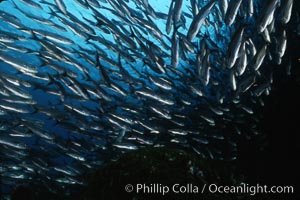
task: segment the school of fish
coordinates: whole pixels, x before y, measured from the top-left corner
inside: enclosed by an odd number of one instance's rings
[[[10,191],[15,185],[33,182],[39,189],[57,193],[71,187],[85,184],[81,176],[86,171],[101,166],[105,161],[117,159],[121,153],[145,147],[174,147],[193,151],[207,159],[235,159],[238,137],[260,134],[256,128],[257,118],[255,114],[255,107],[264,105],[263,97],[271,92],[273,67],[278,67],[285,57],[288,34],[286,28],[291,19],[294,0],[166,0],[160,7],[159,0],[76,0],[72,1],[54,0],[9,0],[0,2],[0,158],[1,190],[5,192]],[[287,74],[291,74],[291,65],[285,66]]]

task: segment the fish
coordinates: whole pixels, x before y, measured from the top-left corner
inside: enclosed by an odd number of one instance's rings
[[[279,19],[280,23],[285,24],[286,24],[290,21],[292,12],[292,10],[294,2],[293,0],[289,0],[286,2],[281,4],[279,9],[280,9]]]
[[[244,42],[240,48],[239,52],[240,56],[238,62],[236,64],[236,72],[238,76],[239,76],[243,75],[246,70],[246,69],[248,65],[248,56],[246,50],[246,42]]]
[[[267,51],[266,53],[268,45],[266,44],[264,44],[260,49],[255,56],[254,61],[253,68],[256,72],[258,70],[263,62],[264,59],[267,53]]]
[[[287,37],[286,32],[287,31],[283,30],[279,37],[279,39],[277,41],[277,46],[276,46],[278,58],[277,64],[280,64],[281,63],[281,59],[284,55],[287,47]]]
[[[36,67],[29,64],[24,63],[18,59],[14,57],[9,55],[1,54],[0,56],[0,60],[6,63],[11,65],[13,67],[21,72],[27,73],[31,73],[34,74],[38,72]]]
[[[170,4],[169,9],[166,25],[166,33],[169,34],[171,30],[174,18],[173,15],[174,9],[174,5],[175,1],[171,1],[171,6]]]
[[[172,47],[171,58],[171,62],[173,67],[176,68],[179,62],[179,41],[177,36],[175,35],[177,35],[177,31],[178,27],[175,27],[177,25],[174,25],[174,28],[172,39]]]
[[[63,1],[61,0],[55,0],[55,4],[56,4],[58,9],[64,14],[67,15],[67,9]]]
[[[199,77],[201,81],[204,86],[207,86],[210,80],[210,69],[211,71],[210,62],[210,54],[208,53],[204,56],[201,68],[199,72]]]
[[[228,1],[226,0],[219,0],[219,7],[223,17],[225,17],[227,12],[228,6]]]
[[[232,39],[231,42],[228,47],[228,52],[229,54],[227,60],[227,66],[230,70],[234,65],[238,57],[239,51],[242,43],[244,31],[244,27],[241,27],[235,34]]]
[[[235,21],[238,11],[243,0],[232,0],[228,6],[227,11],[226,9],[225,22],[228,25],[226,26],[231,26]]]
[[[198,4],[196,0],[191,0],[190,2],[192,9],[193,16],[196,16],[197,15],[199,11]]]
[[[214,1],[210,1],[209,3],[199,10],[199,12],[194,18],[191,24],[190,25],[187,35],[188,42],[194,39],[198,33],[200,28],[200,27],[211,10],[214,6],[216,2],[216,0],[212,0]]]
[[[173,100],[166,97],[164,97],[158,94],[156,94],[152,91],[148,89],[141,89],[143,90],[138,90],[137,89],[136,94],[139,94],[146,97],[156,100],[164,104],[169,105],[173,105],[175,102]]]
[[[277,0],[270,0],[265,8],[264,13],[261,17],[260,22],[258,24],[258,33],[262,33],[266,28],[272,22],[274,15],[274,13],[277,8],[279,4],[279,1]]]
[[[209,159],[236,160],[237,138],[244,137],[250,140],[259,133],[257,124],[258,108],[265,105],[264,98],[272,92],[274,83],[273,71],[277,65],[283,65],[286,59],[290,60],[287,66],[280,67],[288,74],[292,75],[293,71],[290,58],[285,56],[289,50],[288,40],[300,31],[290,29],[298,26],[299,14],[296,8],[297,2],[292,0],[283,1],[275,0],[262,1],[222,0],[159,1],[137,0],[78,0],[71,2],[59,0],[51,1],[46,0],[36,1],[15,0],[0,2],[0,128],[1,186],[0,190],[6,198],[20,180],[29,184],[37,189],[37,193],[48,193],[58,198],[63,198],[76,187],[81,188],[87,184],[83,176],[85,172],[96,169],[109,162],[116,160],[124,153],[146,147],[170,147],[194,151],[199,157]],[[228,135],[223,130],[230,130],[234,130]],[[62,187],[66,192],[60,197]],[[246,123],[246,128],[240,128]]]
[[[233,91],[234,89],[234,92],[237,88],[236,84],[236,80],[235,75],[233,69],[230,74],[230,84]]]
[[[12,147],[18,149],[25,150],[27,148],[26,145],[17,143],[15,143],[4,138],[0,138],[0,144],[10,146],[8,147]]]
[[[175,24],[180,20],[181,16],[182,8],[183,0],[177,0],[176,2],[175,0],[174,7],[174,14],[173,12],[174,24]]]

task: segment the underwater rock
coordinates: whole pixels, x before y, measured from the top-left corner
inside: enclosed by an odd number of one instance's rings
[[[203,199],[207,200],[220,199],[225,200],[246,199],[246,195],[230,195],[208,194],[210,193],[201,194],[197,187],[201,187],[206,183],[213,183],[221,185],[240,185],[243,180],[242,176],[237,174],[231,162],[221,161],[209,161],[201,159],[194,154],[180,150],[163,148],[145,148],[122,155],[120,159],[90,174],[85,198],[89,200],[112,199],[155,199]],[[125,192],[125,187],[128,183],[134,186],[138,184],[145,184],[148,188],[150,192],[136,192],[135,190],[131,192]],[[179,187],[175,186],[175,191],[180,188],[185,191],[180,194],[170,191],[163,195],[163,189],[167,187],[172,188],[176,183]]]
[[[23,185],[16,187],[11,196],[11,200],[35,200],[34,195],[31,189],[27,186],[21,186]]]

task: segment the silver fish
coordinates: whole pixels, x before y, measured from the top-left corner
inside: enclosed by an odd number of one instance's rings
[[[198,33],[200,29],[200,27],[211,10],[214,6],[216,2],[216,0],[212,0],[214,1],[211,1],[200,10],[199,11],[199,12],[194,18],[189,28],[187,35],[187,39],[190,41],[194,39]]]
[[[231,0],[228,6],[228,8],[226,12],[225,19],[225,23],[226,21],[227,26],[231,26],[235,20],[237,14],[241,4],[243,0]]]

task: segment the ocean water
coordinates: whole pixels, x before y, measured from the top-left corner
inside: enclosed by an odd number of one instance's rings
[[[107,162],[117,159],[121,154],[141,148],[150,147],[172,147],[194,152],[202,159],[231,160],[236,159],[238,149],[237,144],[241,138],[251,138],[261,134],[256,126],[260,119],[256,109],[264,105],[264,98],[272,92],[273,70],[279,66],[283,68],[283,77],[292,72],[289,58],[286,54],[286,41],[289,36],[288,27],[289,10],[287,4],[294,1],[241,1],[228,1],[227,9],[221,6],[221,1],[181,1],[137,0],[121,1],[117,0],[87,1],[30,1],[16,0],[0,2],[0,156],[1,190],[8,195],[17,184],[35,183],[42,190],[47,190],[53,193],[85,185],[81,176],[88,170],[97,168]],[[196,32],[192,29],[198,22],[200,25]],[[236,14],[233,8],[238,4]]]

